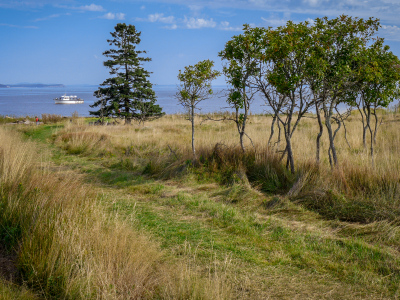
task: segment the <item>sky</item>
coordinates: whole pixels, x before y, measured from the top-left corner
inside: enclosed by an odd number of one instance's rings
[[[141,34],[141,42],[137,49],[147,51],[147,56],[153,60],[145,64],[144,68],[153,72],[149,80],[155,85],[176,85],[178,72],[186,66],[195,64],[204,59],[214,60],[216,69],[221,70],[223,63],[217,55],[232,36],[240,34],[244,23],[252,26],[275,27],[283,25],[289,20],[300,22],[326,16],[332,19],[342,14],[365,18],[374,17],[380,19],[382,26],[378,33],[395,54],[400,57],[400,0],[211,0],[152,0],[148,1],[124,0],[79,1],[75,0],[0,0],[0,84],[35,83],[75,85],[80,84],[99,84],[109,77],[108,69],[102,65],[105,58],[102,53],[112,47],[107,42],[117,23],[133,24]],[[220,77],[214,84],[221,85],[225,83],[224,78]]]

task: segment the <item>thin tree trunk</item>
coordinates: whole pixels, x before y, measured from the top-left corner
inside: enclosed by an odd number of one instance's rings
[[[196,155],[195,146],[194,139],[195,141],[194,133],[195,135],[194,118],[194,105],[191,105],[191,119],[192,135],[192,146],[193,160],[195,163],[196,159]]]
[[[366,118],[367,128],[369,129],[370,135],[370,151],[372,167],[374,167],[374,146],[373,148],[374,142],[374,135],[371,126],[370,121],[371,123],[371,111],[370,106],[367,106],[367,113]]]
[[[373,132],[370,126],[369,125],[370,137],[371,137],[370,144],[370,151],[372,167],[374,168],[374,137]]]
[[[280,147],[281,137],[281,125],[279,121],[277,122],[278,128],[278,139],[276,143],[277,147],[277,149],[278,151]]]
[[[320,140],[323,133],[323,124],[322,122],[318,103],[316,103],[316,111],[318,122],[319,128],[319,132],[316,139],[316,163],[319,164],[320,162]]]
[[[374,144],[376,144],[376,138],[378,129],[383,120],[383,116],[381,119],[381,122],[379,122],[379,119],[376,111],[376,107],[374,107],[374,111],[373,114],[375,118],[374,136],[374,138],[373,136]]]
[[[246,123],[248,114],[248,100],[246,94],[245,88],[243,88],[244,106],[244,110],[243,120],[241,125],[240,138],[240,143],[243,153],[245,152],[244,139],[243,139],[245,132]]]
[[[329,148],[328,153],[332,155],[332,159],[330,159],[330,163],[332,170],[333,168],[338,166],[338,164],[336,150],[334,143],[334,133],[333,133],[331,121],[332,117],[333,104],[331,104],[329,110],[327,108],[325,103],[323,103],[325,119],[325,125],[327,129],[328,133],[329,141]]]
[[[291,140],[290,135],[286,133],[285,136],[286,141],[287,159],[287,164],[286,166],[288,170],[290,164],[290,170],[293,175],[295,171],[295,170],[293,154],[291,144]]]
[[[270,135],[268,142],[268,146],[272,145],[271,144],[271,141],[274,134],[274,128],[277,116],[276,118],[276,114],[274,114],[271,126]]]

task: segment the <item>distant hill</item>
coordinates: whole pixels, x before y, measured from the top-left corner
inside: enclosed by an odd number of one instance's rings
[[[0,88],[13,88],[17,87],[30,88],[37,88],[54,87],[66,87],[62,84],[34,84],[22,83],[24,84],[20,84],[8,85],[0,84]]]

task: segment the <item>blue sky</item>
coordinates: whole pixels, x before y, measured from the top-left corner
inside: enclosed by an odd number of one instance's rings
[[[396,55],[400,56],[400,0],[229,0],[198,1],[186,0],[159,0],[147,1],[125,0],[80,1],[70,0],[28,0],[22,1],[0,0],[0,84],[12,84],[24,82],[34,83],[97,84],[101,83],[109,76],[108,71],[103,65],[104,58],[102,53],[110,47],[106,41],[117,23],[122,22],[135,25],[142,34],[139,49],[146,50],[153,61],[146,64],[145,68],[152,72],[151,82],[158,85],[177,84],[178,71],[185,66],[194,64],[203,59],[213,59],[217,69],[222,69],[222,63],[218,55],[228,40],[234,35],[240,34],[244,22],[256,26],[283,26],[287,20],[303,21],[325,16],[333,18],[343,14],[367,18],[372,16],[380,19],[382,26],[378,35],[383,37]],[[224,84],[224,78],[219,78],[216,84]]]

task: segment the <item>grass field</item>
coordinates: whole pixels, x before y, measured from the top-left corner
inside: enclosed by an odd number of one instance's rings
[[[248,131],[255,147],[247,140],[247,150],[244,155],[238,148],[239,138],[233,123],[206,121],[200,125],[201,117],[196,120],[196,140],[198,161],[192,161],[190,123],[181,115],[169,115],[141,126],[89,126],[83,117],[70,121],[38,126],[4,125],[0,128],[0,185],[0,238],[7,247],[2,255],[11,259],[18,271],[16,278],[9,278],[5,273],[0,284],[0,296],[6,299],[314,299],[394,299],[400,298],[400,174],[400,138],[398,134],[400,115],[383,111],[383,121],[377,137],[374,168],[367,148],[363,147],[361,121],[356,113],[347,121],[348,146],[341,130],[336,140],[340,167],[331,171],[327,155],[327,139],[324,135],[321,165],[315,163],[316,122],[312,117],[303,119],[293,137],[296,173],[291,175],[279,159],[284,146],[283,138],[278,146],[276,134],[271,148],[267,144],[272,117],[258,115],[251,116]]]

